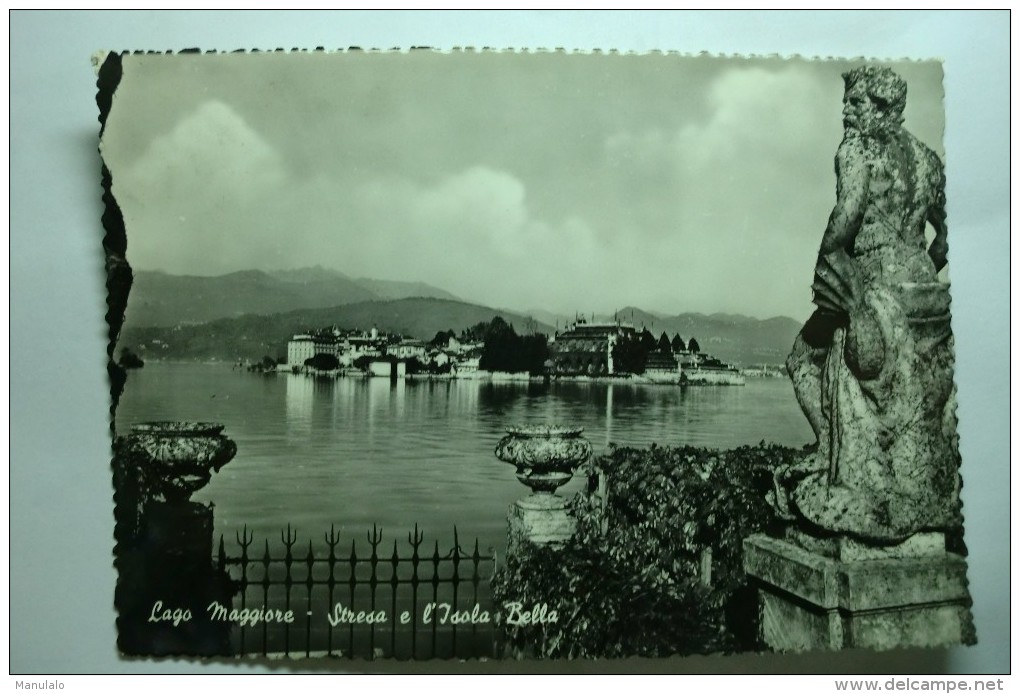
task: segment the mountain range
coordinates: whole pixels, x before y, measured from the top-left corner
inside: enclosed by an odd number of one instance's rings
[[[685,340],[695,337],[703,351],[728,362],[747,366],[757,364],[784,364],[802,324],[792,318],[781,316],[763,320],[738,314],[717,313],[708,315],[697,313],[685,313],[674,316],[665,316],[649,313],[633,307],[627,307],[616,312],[620,320],[633,324],[637,329],[646,328],[658,338],[663,331],[670,337],[677,333]]]
[[[688,312],[672,316],[628,306],[620,309],[613,314],[601,314],[576,316],[531,309],[527,314],[538,320],[562,329],[580,317],[590,321],[616,321],[633,326],[638,331],[648,329],[657,339],[664,331],[671,340],[674,335],[679,335],[686,341],[695,336],[702,350],[728,362],[747,366],[757,364],[783,364],[802,325],[792,318],[780,316],[763,320],[738,314],[717,313],[708,315],[700,313]]]
[[[463,301],[445,290],[423,283],[351,278],[334,270],[315,268],[267,272],[251,270],[215,277],[180,276],[150,271],[136,272],[128,303],[127,317],[120,344],[153,356],[153,344],[161,357],[176,359],[258,359],[285,354],[287,341],[294,334],[332,325],[397,333],[428,341],[440,330],[461,330],[499,315],[521,333],[540,332],[550,335],[578,318],[537,309],[524,312],[491,308]],[[686,341],[695,336],[702,350],[735,365],[782,364],[802,324],[786,316],[761,320],[743,315],[687,313],[671,316],[627,306],[610,315],[594,315],[596,321],[618,320],[640,330],[647,328],[657,339],[664,331],[670,339],[677,333]]]
[[[154,271],[136,271],[129,297],[126,322],[133,327],[170,326],[201,323],[249,314],[271,314],[303,309],[333,307],[353,303],[418,297],[457,300],[455,296],[441,289],[419,282],[402,282],[362,278],[354,280],[340,272],[319,267],[267,272],[255,270],[240,271],[220,276],[183,276]]]
[[[536,331],[551,335],[553,328],[518,314],[452,300],[431,298],[406,298],[397,300],[357,302],[328,308],[309,308],[273,314],[249,314],[234,318],[222,318],[202,324],[183,324],[175,326],[125,326],[119,343],[146,358],[242,360],[258,360],[265,356],[280,357],[286,354],[286,346],[292,335],[330,326],[367,329],[374,327],[385,333],[394,333],[429,341],[440,331],[452,329],[456,332],[499,316],[521,333]]]

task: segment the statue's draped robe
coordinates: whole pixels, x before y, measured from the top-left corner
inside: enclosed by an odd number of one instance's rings
[[[851,156],[864,156],[869,172],[868,200],[863,222],[846,260],[835,274],[854,275],[864,294],[833,331],[828,344],[810,349],[799,343],[805,357],[791,375],[818,438],[818,449],[787,475],[792,484],[789,499],[795,512],[823,531],[886,543],[899,541],[921,530],[949,530],[960,526],[958,454],[953,377],[953,343],[950,323],[948,284],[939,282],[925,247],[924,226],[935,195],[941,195],[941,165],[936,156],[903,130],[893,142],[845,142]]]

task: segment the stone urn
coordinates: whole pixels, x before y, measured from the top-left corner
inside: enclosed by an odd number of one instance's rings
[[[134,426],[124,442],[126,454],[135,460],[144,475],[145,484],[149,494],[162,497],[168,502],[180,503],[188,501],[192,493],[204,487],[210,480],[212,471],[217,471],[236,455],[237,445],[222,432],[224,425],[202,422],[165,421],[139,424]]]
[[[532,490],[532,494],[515,502],[510,508],[509,517],[510,529],[508,544],[512,547],[523,540],[536,544],[561,544],[569,540],[575,530],[574,519],[569,515],[565,498],[555,494],[555,490],[570,481],[576,469],[592,455],[592,444],[582,437],[583,427],[529,425],[507,427],[507,433],[496,446],[495,455],[501,461],[515,465],[517,479]]]
[[[556,489],[570,481],[575,470],[592,455],[592,445],[582,437],[583,427],[532,425],[527,426],[511,426],[506,429],[507,435],[500,440],[495,451],[496,457],[505,462],[516,465],[516,477],[536,494],[553,494]]]
[[[115,472],[118,527],[116,557],[118,588],[114,597],[118,613],[118,644],[121,651],[130,655],[226,655],[231,653],[231,631],[229,622],[158,620],[155,605],[171,606],[177,613],[201,615],[212,602],[231,605],[236,586],[222,567],[213,561],[214,506],[189,500],[192,493],[207,485],[213,473],[231,460],[238,450],[234,442],[222,433],[224,425],[202,422],[163,421],[140,424],[115,441]]]

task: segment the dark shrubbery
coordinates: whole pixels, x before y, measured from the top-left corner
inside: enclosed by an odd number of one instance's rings
[[[799,450],[764,444],[722,451],[690,447],[637,449],[617,447],[591,464],[609,480],[604,498],[593,492],[581,492],[571,501],[579,530],[568,546],[557,549],[527,545],[512,556],[492,581],[497,605],[516,600],[527,607],[543,603],[558,613],[557,623],[512,627],[503,624],[507,645],[513,653],[535,657],[615,657],[728,652],[757,649],[758,613],[753,591],[747,586],[742,567],[742,539],[772,527],[777,521],[766,500],[774,469],[800,457]],[[700,572],[706,549],[711,551],[711,577],[704,583]]]
[[[449,374],[452,370],[452,366],[450,362],[441,365],[429,362],[423,362],[415,356],[406,361],[406,371],[407,375],[426,374],[434,375],[441,374]]]
[[[120,358],[118,364],[125,369],[135,369],[144,367],[144,361],[136,354],[128,348],[122,349]]]
[[[513,327],[497,316],[489,324],[484,340],[484,345],[479,364],[480,370],[517,373],[526,372],[536,375],[544,372],[544,365],[549,353],[546,336],[540,334],[525,336],[518,336]]]
[[[339,369],[340,365],[339,361],[335,355],[323,353],[318,353],[304,361],[305,366],[321,371],[331,371]]]
[[[270,374],[276,371],[277,366],[280,364],[286,364],[286,360],[285,358],[281,360],[266,355],[258,362],[248,366],[248,371],[250,372],[266,374]]]

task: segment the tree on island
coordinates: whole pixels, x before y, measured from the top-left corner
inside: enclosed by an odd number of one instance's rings
[[[645,327],[640,334],[640,341],[642,349],[644,350],[646,354],[656,348],[658,343],[651,332]]]
[[[275,371],[278,364],[286,361],[281,362],[266,354],[259,362],[248,367],[248,371],[265,373]]]
[[[128,348],[126,347],[122,349],[120,358],[118,364],[125,369],[134,369],[144,367],[144,361],[136,354]]]
[[[533,375],[539,375],[545,373],[547,362],[550,356],[547,338],[544,334],[537,333],[519,337],[521,367],[520,371],[527,371]]]
[[[318,353],[304,361],[305,366],[321,371],[329,371],[339,369],[340,365],[339,361],[336,356],[330,354]]]
[[[497,316],[488,322],[482,321],[462,331],[460,339],[465,342],[484,342],[488,340],[491,335],[498,336],[508,330],[516,335],[512,325],[507,324],[503,318]]]
[[[475,326],[480,332],[484,332],[484,344],[479,364],[480,370],[517,373],[524,372],[539,374],[543,372],[545,363],[549,356],[548,344],[545,336],[540,334],[525,336],[518,336],[513,327],[500,317],[496,315],[484,329]]]
[[[699,343],[693,336],[688,342],[688,350],[693,353],[700,353],[701,349]]]
[[[448,347],[450,340],[456,338],[456,334],[452,329],[444,331],[438,331],[429,344],[431,347],[444,348]]]
[[[432,362],[423,362],[417,357],[412,357],[406,360],[406,373],[410,375],[421,374],[447,374],[451,372],[453,365],[449,362],[439,365]]]
[[[674,353],[686,351],[687,350],[687,346],[679,335],[680,334],[675,334],[673,339],[671,343],[671,348]]]
[[[627,373],[640,374],[644,373],[647,355],[648,351],[644,349],[642,340],[636,337],[621,339],[614,347],[613,351],[614,371],[618,373]]]
[[[518,339],[514,330],[501,317],[495,316],[487,326],[479,331],[484,333],[484,345],[480,359],[479,368],[488,371],[513,371],[517,364],[517,356]]]
[[[658,340],[657,349],[662,352],[667,354],[671,352],[671,344],[667,335],[664,331]]]

